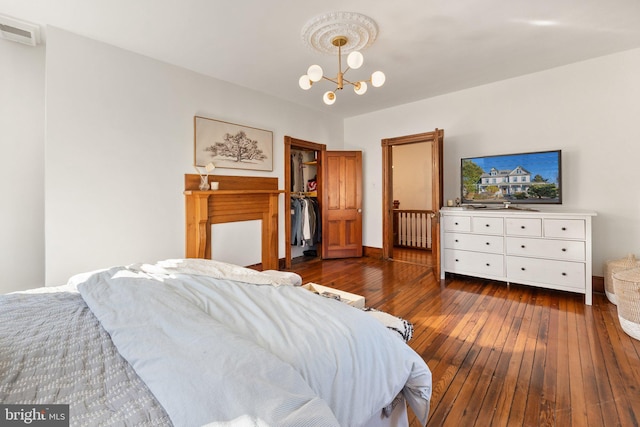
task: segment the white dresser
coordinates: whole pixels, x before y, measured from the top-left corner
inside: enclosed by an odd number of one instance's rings
[[[594,212],[583,212],[555,209],[536,211],[509,209],[488,209],[448,208],[441,208],[441,240],[442,244],[441,279],[448,272],[496,280],[580,293],[584,294],[586,305],[592,305],[592,246],[591,225]]]

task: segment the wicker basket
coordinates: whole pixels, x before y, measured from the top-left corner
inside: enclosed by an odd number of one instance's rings
[[[618,317],[622,328],[627,334],[640,341],[640,268],[625,270],[614,273],[613,278],[613,282],[617,301]]]
[[[608,299],[612,304],[617,304],[613,281],[613,274],[619,271],[640,267],[640,261],[637,261],[634,254],[630,254],[625,258],[616,260],[606,261],[604,269],[604,278],[605,292]]]

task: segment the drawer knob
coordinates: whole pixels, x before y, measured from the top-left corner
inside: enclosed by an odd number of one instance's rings
[[[566,231],[568,229],[566,227],[562,227],[561,229],[562,231]]]
[[[486,242],[486,245],[490,245],[490,242]]]
[[[521,245],[521,249],[522,247],[524,250],[525,246],[526,245]]]
[[[459,259],[455,259],[455,262],[459,262]]]
[[[522,224],[521,229],[525,229],[525,226],[523,225]]]
[[[567,276],[567,273],[564,272],[560,274],[562,274],[562,276]]]
[[[566,248],[562,248],[562,252],[566,252],[568,250]]]
[[[457,222],[455,222],[454,225],[459,225],[459,223]]]
[[[485,227],[490,227],[490,224],[485,224]]]
[[[527,270],[523,267],[521,267],[521,270],[523,271]]]
[[[487,264],[485,265],[489,267],[491,265],[489,263],[485,263]]]
[[[455,239],[455,242],[457,243],[460,241],[457,239]]]

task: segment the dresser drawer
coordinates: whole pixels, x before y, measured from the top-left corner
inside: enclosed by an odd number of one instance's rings
[[[467,216],[444,216],[444,231],[450,231],[471,232],[471,218]]]
[[[542,237],[542,218],[506,218],[506,235],[511,236],[529,236]]]
[[[445,262],[444,269],[450,272],[473,275],[480,275],[498,277],[504,277],[504,256],[501,254],[496,254],[482,253],[449,249],[444,249],[445,257]]]
[[[507,275],[509,281],[518,282],[518,281],[539,283],[543,286],[548,285],[584,292],[585,292],[585,264],[577,262],[546,260],[512,256],[507,256]]]
[[[506,241],[507,255],[513,255],[542,258],[550,258],[558,260],[581,261],[585,261],[585,242],[579,241],[547,240],[529,238],[507,237]]]
[[[563,219],[544,219],[544,236],[554,238],[579,239],[584,240],[586,235],[586,226],[584,220],[574,219],[569,220]]]
[[[455,233],[445,233],[443,244],[445,248],[482,252],[503,254],[504,250],[504,241],[502,236]]]
[[[472,226],[471,230],[475,233],[489,234],[496,235],[503,235],[504,231],[504,219],[500,217],[501,218],[491,217],[473,217],[471,222]]]

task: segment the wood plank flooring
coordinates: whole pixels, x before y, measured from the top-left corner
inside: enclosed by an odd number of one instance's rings
[[[367,305],[410,320],[414,325],[414,336],[409,345],[425,359],[433,374],[433,390],[428,426],[638,426],[640,422],[640,342],[626,335],[619,325],[616,308],[604,295],[596,294],[591,307],[585,305],[580,295],[456,276],[442,283],[434,277],[428,260],[386,261],[366,257],[357,259],[294,262],[291,270],[300,274],[305,282],[315,282],[365,296]],[[410,412],[411,427],[420,425]]]

